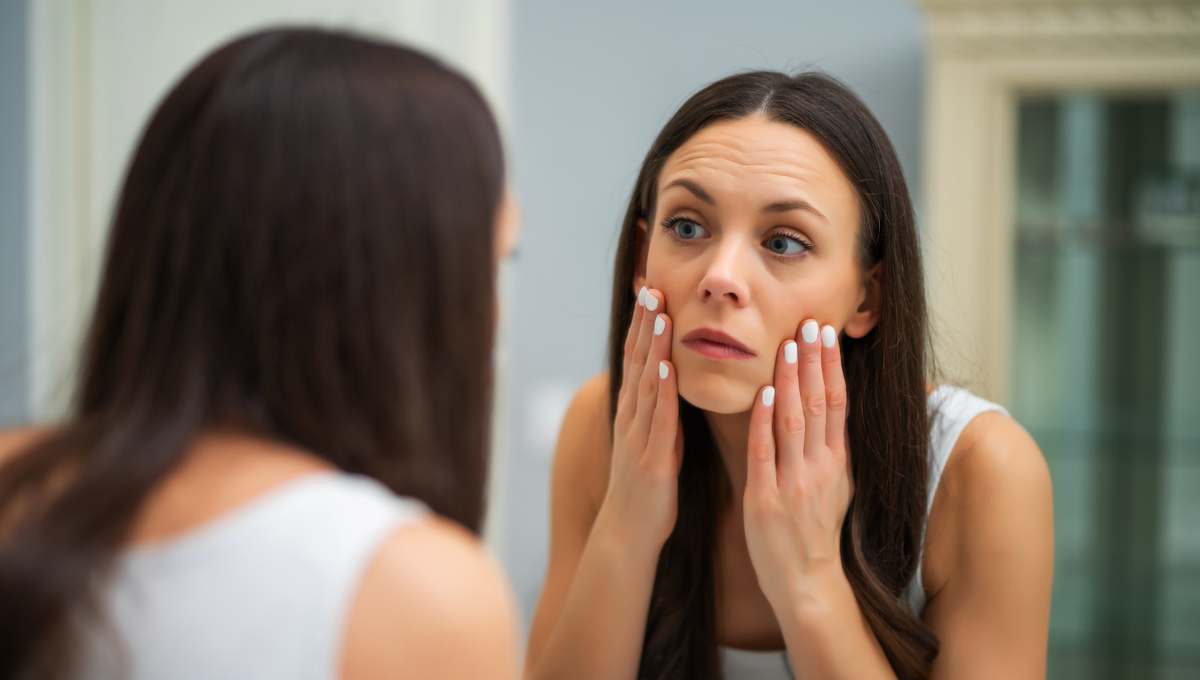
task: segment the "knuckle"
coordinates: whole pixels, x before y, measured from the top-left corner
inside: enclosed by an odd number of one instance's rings
[[[840,411],[845,409],[848,404],[848,399],[847,390],[843,387],[837,387],[830,390],[827,396],[827,405],[830,410]]]
[[[756,461],[763,463],[769,462],[772,457],[772,451],[770,446],[764,443],[760,443],[751,447],[750,454]]]
[[[631,380],[637,380],[642,374],[646,365],[645,357],[640,357],[635,356],[631,361],[629,367],[629,376]]]
[[[818,393],[809,396],[804,400],[806,412],[811,416],[818,417],[824,415],[827,407],[826,398],[823,393]]]
[[[805,428],[805,422],[803,414],[796,413],[786,416],[783,422],[784,430],[789,433],[794,434],[802,433]]]
[[[801,499],[805,497],[807,492],[806,486],[802,480],[791,480],[787,485],[787,492],[790,498],[795,499]]]
[[[652,378],[643,375],[640,379],[638,389],[639,397],[654,397],[656,390],[656,383]]]

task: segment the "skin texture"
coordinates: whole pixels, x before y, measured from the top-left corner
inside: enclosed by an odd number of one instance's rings
[[[644,226],[643,263],[633,287],[647,286],[658,304],[653,313],[637,306],[626,346],[625,377],[611,440],[608,434],[607,376],[599,375],[581,388],[563,422],[552,478],[550,567],[532,627],[526,661],[527,677],[635,678],[657,556],[674,523],[675,483],[666,473],[679,468],[678,425],[673,405],[675,391],[705,410],[732,484],[734,500],[718,522],[717,642],[746,649],[786,649],[798,677],[894,678],[843,574],[838,549],[840,526],[853,491],[844,436],[846,395],[840,364],[840,337],[865,335],[877,322],[878,272],[861,270],[853,254],[858,214],[854,190],[824,149],[808,134],[786,125],[752,118],[710,125],[684,144],[663,166],[655,218]],[[1044,677],[1053,563],[1053,524],[1049,474],[1040,452],[1019,424],[993,412],[972,420],[954,447],[930,514],[921,577],[930,601],[924,618],[942,643],[932,677]],[[682,340],[702,326],[725,332],[754,354],[740,359],[712,359]],[[833,346],[805,342],[801,328],[807,320],[834,329]],[[767,247],[779,233],[807,247],[783,257]],[[664,360],[672,370],[665,381],[648,371]],[[760,398],[768,384],[776,389],[770,408]],[[797,363],[788,363],[784,347],[795,341]],[[664,334],[655,337],[651,317],[663,320]],[[680,239],[679,215],[703,229],[684,228]]]
[[[503,572],[474,536],[453,522],[435,517],[400,529],[386,539],[368,566],[349,611],[342,644],[341,677],[345,680],[484,678],[494,680],[517,678],[520,663],[515,600]],[[167,541],[208,524],[284,484],[334,469],[327,462],[303,451],[282,444],[233,432],[213,431],[198,439],[179,467],[150,494],[131,531],[129,546],[141,546]],[[511,254],[519,232],[519,216],[514,201],[505,199],[497,215],[496,256],[503,259]],[[32,444],[45,430],[24,429],[0,432],[0,466],[10,456]]]

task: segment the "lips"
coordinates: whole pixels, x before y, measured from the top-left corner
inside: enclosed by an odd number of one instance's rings
[[[680,341],[684,346],[704,356],[714,359],[747,359],[757,356],[754,352],[731,336],[716,329],[700,328],[687,333]]]

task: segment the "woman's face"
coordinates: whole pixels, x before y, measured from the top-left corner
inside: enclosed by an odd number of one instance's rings
[[[855,191],[837,164],[813,136],[795,127],[756,117],[714,123],[701,130],[668,158],[659,176],[655,215],[649,225],[643,222],[642,252],[635,290],[643,285],[663,292],[674,329],[671,358],[677,368],[679,393],[693,405],[719,414],[749,411],[759,388],[772,383],[777,350],[784,341],[795,337],[801,321],[811,318],[856,338],[866,334],[876,324],[877,270],[862,271],[855,253],[860,211]]]

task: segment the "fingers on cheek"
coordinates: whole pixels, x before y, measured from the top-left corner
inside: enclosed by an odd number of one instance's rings
[[[750,444],[752,454],[761,460],[765,460],[773,457],[774,443],[772,430],[775,394],[775,388],[771,385],[760,390],[752,413],[752,421],[751,426],[752,440]]]
[[[658,314],[654,321],[652,328],[653,335],[652,340],[655,352],[660,356],[665,356],[671,340],[671,320],[664,314]]]
[[[657,415],[669,419],[674,418],[677,409],[676,392],[676,378],[675,367],[667,360],[658,361],[656,369],[658,373],[659,383]]]

